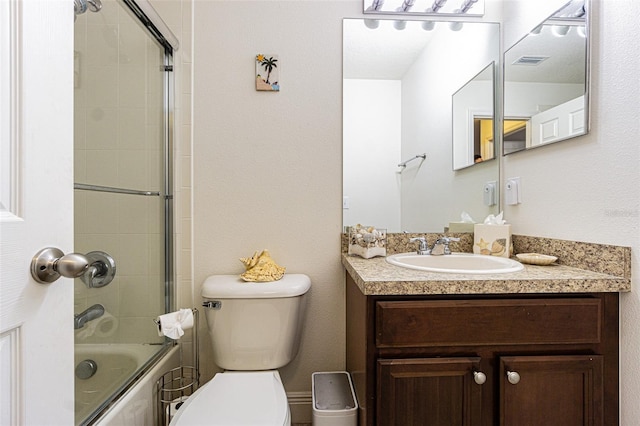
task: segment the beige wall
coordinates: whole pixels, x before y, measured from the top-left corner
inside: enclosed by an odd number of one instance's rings
[[[195,303],[199,303],[201,283],[210,274],[240,274],[244,269],[238,258],[250,256],[255,250],[269,249],[273,258],[291,273],[306,273],[313,283],[308,298],[307,318],[300,354],[292,364],[280,370],[287,392],[310,392],[312,372],[345,368],[345,322],[343,273],[340,260],[342,169],[341,80],[341,29],[343,16],[357,12],[361,2],[307,1],[194,1],[194,269]],[[281,92],[255,92],[255,56],[260,53],[279,55]],[[209,363],[211,351],[208,337],[202,340],[205,380],[215,371]]]

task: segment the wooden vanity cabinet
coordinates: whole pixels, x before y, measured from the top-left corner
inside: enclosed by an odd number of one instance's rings
[[[564,294],[365,296],[347,273],[347,369],[351,373],[360,406],[359,424],[363,426],[497,425],[525,426],[618,425],[618,293]]]

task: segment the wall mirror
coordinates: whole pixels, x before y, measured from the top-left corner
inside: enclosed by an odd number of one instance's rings
[[[495,77],[494,62],[491,63],[453,94],[452,109],[453,170],[459,170],[486,161],[493,160],[495,156],[494,129]]]
[[[504,110],[503,151],[504,155],[557,142],[585,134],[589,131],[588,84],[589,41],[588,36],[588,7],[583,0],[573,0],[542,22],[517,43],[504,53]]]
[[[498,205],[485,201],[484,191],[487,183],[498,181],[499,161],[488,161],[453,171],[453,120],[452,115],[454,94],[478,77],[478,84],[500,59],[499,24],[486,22],[404,21],[379,19],[373,29],[367,19],[344,19],[343,27],[343,225],[348,226],[360,224],[385,228],[390,232],[442,232],[452,222],[459,222],[464,211],[476,221],[481,221],[489,214],[498,214]]]

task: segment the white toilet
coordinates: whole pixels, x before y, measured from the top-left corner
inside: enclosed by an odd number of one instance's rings
[[[287,398],[277,369],[289,363],[297,355],[305,308],[305,295],[311,286],[309,277],[302,274],[285,274],[281,280],[271,282],[255,283],[244,282],[237,275],[215,275],[207,278],[202,287],[206,318],[213,348],[213,359],[216,365],[224,370],[197,390],[178,410],[170,425],[175,426],[215,425],[288,426],[291,422]]]

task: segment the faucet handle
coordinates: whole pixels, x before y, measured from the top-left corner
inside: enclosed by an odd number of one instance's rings
[[[448,237],[444,236],[437,239],[434,248],[434,250],[436,246],[444,246],[441,253],[438,254],[443,254],[447,255],[452,253],[451,252],[449,245],[451,242],[455,242],[460,241],[460,238],[454,237]]]
[[[456,242],[460,241],[460,238],[454,237],[448,237],[444,236],[439,238],[438,237],[437,243],[439,243],[447,245],[451,242]]]
[[[422,237],[413,237],[415,238],[410,238],[409,243],[415,242],[419,242],[419,246],[417,252],[417,254],[424,255],[429,254],[428,244],[426,238]]]

